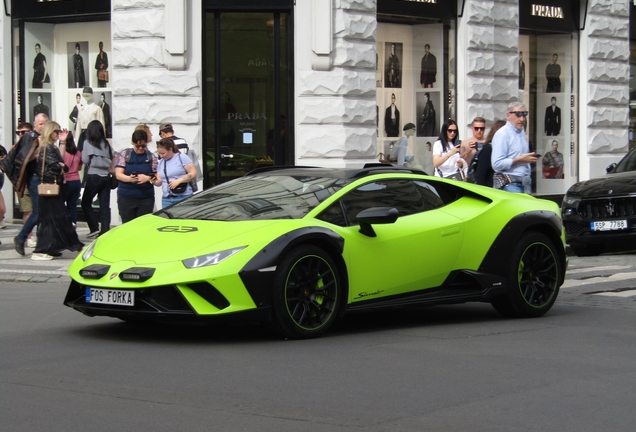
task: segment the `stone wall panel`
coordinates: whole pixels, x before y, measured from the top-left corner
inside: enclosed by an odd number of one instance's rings
[[[630,49],[628,40],[620,40],[601,38],[590,38],[590,42],[588,45],[588,58],[593,59],[601,59],[617,61],[628,61],[630,56]]]
[[[163,60],[164,44],[163,40],[149,40],[141,45],[138,40],[123,40],[113,43],[113,54],[112,59],[114,68],[149,67],[163,67]]]
[[[628,143],[628,132],[626,127],[622,129],[589,129],[589,144],[587,149],[589,154],[620,153],[625,153],[629,150]]]
[[[164,9],[145,9],[141,10],[113,11],[112,15],[111,28],[113,39],[145,38],[150,37],[165,37]]]
[[[495,34],[493,27],[489,27],[481,26],[473,25],[475,26],[469,26],[467,30],[468,32],[468,49],[478,51],[486,51],[494,49],[495,40],[494,42]]]
[[[200,123],[200,103],[199,98],[191,97],[173,98],[175,97],[118,97],[113,99],[113,112],[117,113],[118,124],[130,124],[135,125],[141,123],[147,123],[158,124],[165,121],[171,122],[175,124],[194,125]]]
[[[377,0],[334,0],[334,5],[336,9],[343,9],[352,11],[356,11],[365,13],[375,14],[377,9]]]
[[[297,99],[298,108],[297,121],[302,124],[341,124],[343,125],[352,124],[360,125],[365,124],[375,126],[376,103],[375,99],[354,99],[335,97],[331,98],[327,97],[305,97]]]
[[[589,125],[593,125],[594,127],[615,128],[625,128],[629,126],[629,109],[627,106],[599,107],[594,107],[588,106],[587,110],[588,112]]]
[[[587,24],[589,27],[590,36],[612,38],[629,38],[629,20],[622,17],[608,17],[595,15],[587,16]]]
[[[333,65],[336,67],[346,67],[366,69],[375,69],[376,60],[375,41],[371,42],[358,42],[354,43],[350,41],[342,39],[337,39],[334,45],[333,60]]]
[[[133,68],[117,70],[117,85],[113,90],[115,95],[120,96],[198,96],[200,93],[200,71],[190,70],[179,72],[168,71],[161,69],[149,69],[144,72],[143,79],[139,79],[139,70]]]
[[[299,85],[297,89],[299,95],[306,96],[358,96],[371,98],[375,96],[376,92],[375,87],[375,71],[369,70],[353,70],[337,69],[331,72],[299,71],[298,74]]]
[[[345,127],[333,125],[311,126],[303,125],[298,127],[296,153],[299,159],[315,158],[320,159],[355,159],[359,158],[370,159],[376,159],[376,143],[375,134],[369,134],[369,128],[349,127]]]
[[[468,68],[470,75],[492,75],[494,71],[495,67],[495,57],[493,52],[473,51],[472,50],[468,52]]]
[[[623,105],[627,106],[629,102],[629,90],[628,86],[588,83],[588,92],[590,101],[588,105]]]
[[[165,0],[111,0],[113,10],[139,9],[159,8],[159,7],[163,8],[165,4]]]
[[[593,82],[598,81],[602,82],[621,83],[628,83],[630,70],[628,63],[613,63],[598,61],[588,61],[588,72],[589,80]]]
[[[365,40],[374,42],[377,25],[377,21],[375,16],[369,15],[353,14],[343,10],[336,10],[334,20],[334,36],[347,39],[354,39]]]

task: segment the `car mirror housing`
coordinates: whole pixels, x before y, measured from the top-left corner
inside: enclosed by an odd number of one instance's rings
[[[611,171],[615,170],[614,169],[617,165],[617,163],[613,163],[608,166],[607,165],[606,172],[607,173],[609,174]]]
[[[357,214],[356,218],[360,225],[360,233],[361,233],[370,237],[376,237],[376,234],[371,225],[374,224],[390,224],[395,222],[399,216],[399,212],[396,208],[382,207],[372,207],[364,210]]]

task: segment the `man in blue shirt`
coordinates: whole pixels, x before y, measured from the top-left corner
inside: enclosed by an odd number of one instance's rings
[[[494,172],[494,187],[510,192],[531,193],[531,163],[536,163],[539,156],[530,151],[529,145],[525,130],[528,113],[524,104],[520,102],[512,102],[508,107],[506,115],[508,123],[495,133],[492,142],[492,154],[491,161]]]

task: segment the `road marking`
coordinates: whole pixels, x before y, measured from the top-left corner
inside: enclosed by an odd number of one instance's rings
[[[636,289],[634,290],[629,290],[617,292],[609,292],[597,293],[591,295],[601,296],[620,297],[629,297],[636,296]]]
[[[575,280],[569,279],[565,281],[561,288],[567,288],[576,287],[584,285],[603,283],[618,281],[632,279],[636,278],[636,272],[626,272],[624,273],[620,273],[614,274],[608,277],[596,277],[588,279],[581,280],[573,279]]]
[[[579,273],[599,271],[612,270],[616,270],[629,269],[634,268],[631,266],[601,266],[597,267],[581,267],[575,268],[569,267],[566,274],[569,275],[575,273]]]
[[[66,275],[69,273],[65,270],[44,270],[12,269],[0,269],[0,273],[6,273],[29,274],[34,274],[55,275]]]

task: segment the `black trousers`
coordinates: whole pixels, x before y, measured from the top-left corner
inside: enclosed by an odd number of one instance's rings
[[[111,193],[109,177],[92,174],[87,177],[84,193],[82,197],[81,206],[91,233],[99,229],[98,222],[92,207],[92,202],[95,196],[98,196],[99,207],[100,211],[101,228],[100,233],[102,234],[106,232],[110,229],[111,216],[110,201],[110,193]]]

